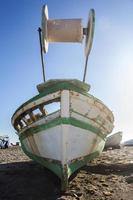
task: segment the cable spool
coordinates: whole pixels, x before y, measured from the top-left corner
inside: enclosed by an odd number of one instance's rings
[[[88,23],[87,24],[87,28],[85,29],[86,31],[85,46],[85,56],[88,56],[91,50],[93,39],[94,34],[95,20],[95,13],[94,9],[91,9],[89,13]]]
[[[51,42],[79,42],[81,43],[83,39],[83,34],[82,19],[59,19],[49,20],[48,13],[48,9],[47,5],[44,5],[42,11],[42,41],[44,53],[47,53],[48,49],[48,43]]]
[[[65,42],[82,43],[84,38],[85,38],[85,58],[86,56],[85,63],[85,68],[83,81],[85,81],[86,71],[87,69],[88,57],[90,53],[92,46],[94,32],[95,20],[95,13],[94,9],[91,9],[89,13],[89,16],[87,26],[86,28],[83,28],[82,23],[82,19],[52,19],[54,20],[49,19],[48,13],[48,9],[47,5],[44,5],[42,9],[42,25],[41,29],[42,35],[42,48],[44,53],[47,53],[48,51],[48,47],[49,43],[54,42]]]

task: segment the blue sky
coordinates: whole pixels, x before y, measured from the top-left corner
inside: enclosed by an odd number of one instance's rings
[[[133,107],[132,103],[133,95],[133,81],[132,77],[133,71],[133,38],[133,28],[132,24],[133,18],[133,0],[100,0],[70,0],[72,1],[50,0],[0,0],[0,86],[1,95],[0,102],[0,135],[7,134],[10,136],[12,142],[16,142],[17,138],[11,124],[11,117],[18,106],[33,96],[37,94],[36,85],[42,82],[42,76],[39,49],[38,35],[37,30],[41,23],[41,11],[43,4],[47,4],[49,9],[49,18],[83,18],[83,24],[86,25],[88,17],[89,8],[94,8],[96,13],[96,20],[93,46],[88,63],[88,70],[86,80],[91,86],[90,93],[100,99],[113,111],[115,118],[115,127],[114,131],[123,131],[124,135],[123,140],[133,138],[133,117],[132,119]],[[50,44],[48,53],[45,57],[46,71],[46,80],[54,78],[76,78],[82,80],[83,75],[84,57],[84,44],[72,44]]]

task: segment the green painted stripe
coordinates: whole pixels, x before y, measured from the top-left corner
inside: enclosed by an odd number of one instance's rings
[[[52,171],[60,178],[62,178],[62,168],[60,162],[59,164],[59,160],[56,164],[55,160],[54,162],[52,161],[50,162],[46,159],[40,156],[38,156],[34,154],[30,153],[32,152],[27,151],[22,141],[23,140],[19,140],[21,141],[21,146],[24,152],[27,156],[33,160],[37,161],[39,163]]]
[[[86,165],[86,163],[90,161],[91,160],[92,160],[97,157],[99,156],[100,152],[98,151],[96,151],[92,153],[83,157],[81,160],[77,160],[79,159],[73,161],[73,162],[68,165],[68,170],[69,168],[68,175],[69,177],[78,169],[85,165]]]
[[[35,127],[32,127],[28,129],[21,133],[20,138],[22,140],[31,135],[36,134],[41,131],[46,130],[49,128],[50,128],[63,124],[67,124],[77,127],[87,130],[88,130],[96,134],[104,140],[105,140],[105,137],[100,130],[100,129],[97,128],[93,126],[88,123],[78,120],[74,118],[70,117],[71,118],[57,118],[46,124],[39,125]]]
[[[31,153],[32,152],[27,151],[24,145],[22,140],[20,140],[21,142],[22,148],[25,154],[30,158],[35,161],[39,163],[53,172],[61,179],[63,179],[64,175],[63,177],[63,168],[60,161],[56,162],[53,160],[49,161],[43,157],[39,156],[36,155]],[[93,159],[97,157],[98,155],[99,157],[100,152],[96,151],[97,152],[94,152],[88,155],[82,157],[82,160],[80,157],[80,160],[78,159],[73,160],[71,163],[67,164],[67,178],[68,178],[78,169],[87,164],[87,162],[88,162]]]
[[[41,97],[45,97],[47,95],[58,91],[64,89],[72,90],[80,93],[86,95],[87,93],[82,90],[83,89],[78,88],[74,85],[72,83],[66,82],[62,82],[60,83],[61,82],[57,83],[51,87],[46,88],[46,90],[38,95],[34,96],[34,97],[27,101],[18,108],[15,112],[12,117],[13,119],[13,117],[16,113],[16,112],[28,104],[37,100],[41,98]]]
[[[57,84],[61,84],[64,83],[62,84],[66,83],[66,84],[68,83],[73,85],[82,90],[86,92],[88,92],[90,88],[90,84],[89,86],[88,84],[76,79],[51,79],[53,80],[49,80],[44,83],[37,85],[37,88],[39,92],[40,93],[44,91],[48,88],[50,88]]]
[[[60,83],[61,82],[54,84],[56,85],[51,85],[53,86],[46,89],[46,90],[38,95],[37,95],[26,102],[19,107],[15,112],[12,117],[13,118],[17,111],[21,109],[28,104],[37,100],[41,98],[41,97],[45,97],[46,95],[51,94],[60,90],[65,89],[74,91],[79,93],[85,96],[92,98],[96,101],[100,102],[101,103],[108,109],[103,103],[103,102],[98,99],[92,95],[90,94],[89,94],[82,89],[77,87],[71,83],[69,82],[62,82]]]

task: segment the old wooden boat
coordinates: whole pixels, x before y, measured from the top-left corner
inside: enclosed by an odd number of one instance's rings
[[[41,59],[42,57],[42,49],[46,53],[48,49],[48,42],[54,41],[55,42],[70,42],[75,41],[81,42],[84,33],[86,36],[86,42],[85,53],[86,57],[84,77],[82,81],[74,79],[69,79],[51,80],[45,81],[44,68],[43,69],[43,73],[44,83],[38,85],[37,87],[39,94],[23,104],[17,109],[12,118],[12,123],[18,134],[24,152],[32,159],[38,162],[56,174],[61,179],[62,185],[62,190],[66,190],[69,178],[75,171],[100,154],[104,148],[106,136],[112,131],[113,127],[114,118],[111,110],[106,106],[100,100],[88,93],[90,86],[85,81],[86,70],[89,52],[91,48],[94,29],[94,10],[91,10],[89,21],[86,29],[81,27],[81,20],[48,20],[48,13],[47,6],[44,6],[43,11],[43,16],[42,29],[39,33],[41,52]],[[42,61],[42,67],[43,65],[43,59]],[[55,29],[55,31],[50,31]]]
[[[105,145],[105,148],[111,148],[109,147],[116,148],[120,148],[120,144],[122,139],[122,134],[124,133],[120,132],[116,132],[118,133],[115,133],[107,137]]]
[[[106,136],[108,134],[112,131],[114,118],[112,113],[100,100],[87,93],[90,86],[78,80],[50,80],[43,84],[38,86],[39,94],[28,101],[18,108],[12,118],[12,124],[17,131],[24,151],[29,157],[35,160],[51,170],[62,180],[62,188],[66,187],[68,179],[73,172],[100,154],[104,147]],[[58,110],[49,114],[45,109],[46,105],[51,105],[56,102],[59,102],[60,106]]]

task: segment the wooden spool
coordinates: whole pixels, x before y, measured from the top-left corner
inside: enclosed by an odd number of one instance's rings
[[[47,5],[44,5],[42,11],[42,41],[44,53],[46,53],[48,50],[48,43],[51,42],[77,42],[81,43],[83,39],[83,32],[82,19],[59,19],[49,20],[48,13],[48,9]]]
[[[95,13],[94,9],[91,9],[89,13],[89,16],[87,26],[86,28],[83,28],[82,23],[82,19],[57,19],[49,20],[48,13],[48,9],[47,5],[44,5],[42,11],[42,26],[41,30],[42,34],[42,48],[45,54],[48,50],[48,46],[49,42],[67,42],[80,43],[82,42],[84,37],[85,37],[85,68],[84,73],[83,82],[85,82],[86,73],[87,69],[88,57],[90,53],[92,45],[93,37],[94,33],[95,17]]]

